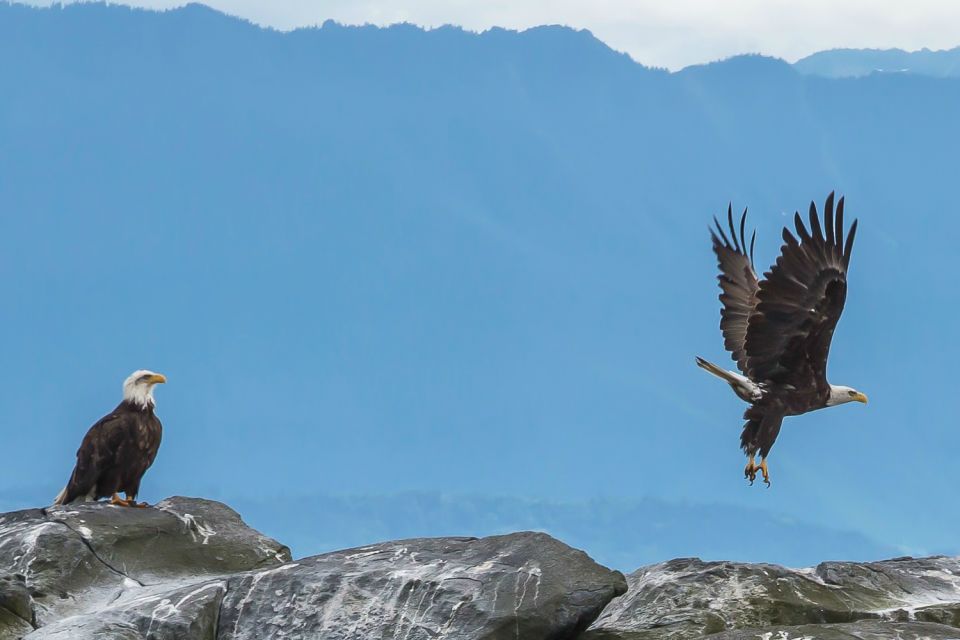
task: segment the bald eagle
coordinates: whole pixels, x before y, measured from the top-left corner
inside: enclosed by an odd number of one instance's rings
[[[751,404],[743,416],[746,421],[741,436],[741,447],[748,459],[744,474],[752,485],[759,471],[769,488],[770,484],[767,457],[778,435],[784,418],[854,401],[867,403],[867,396],[851,387],[830,385],[826,378],[826,366],[832,337],[844,306],[847,290],[847,271],[857,226],[855,219],[844,240],[844,198],[840,198],[834,216],[834,193],[826,199],[822,227],[814,202],[809,205],[809,232],[798,212],[794,218],[796,237],[785,226],[780,257],[760,282],[753,266],[754,230],[748,251],[744,233],[746,209],[735,229],[732,206],[728,208],[729,237],[715,217],[716,232],[711,228],[712,245],[718,260],[722,307],[720,326],[726,346],[741,373],[727,370],[698,357],[697,365],[728,383],[739,398]],[[762,460],[758,466],[754,461],[758,452]]]
[[[145,503],[136,503],[142,477],[153,462],[161,442],[162,426],[154,412],[155,402],[153,395],[154,385],[167,382],[165,376],[146,370],[139,370],[128,376],[123,385],[123,400],[112,412],[102,418],[89,429],[77,453],[77,462],[67,485],[55,499],[54,505],[63,505],[78,501],[87,501],[110,497],[110,504],[131,507],[146,507]],[[126,500],[119,497],[119,491],[125,492]]]

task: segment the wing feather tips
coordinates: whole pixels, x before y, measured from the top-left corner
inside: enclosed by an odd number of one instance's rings
[[[747,247],[745,239],[745,224],[747,212],[747,209],[745,208],[741,216],[740,223],[740,241],[742,249],[744,254],[746,254],[746,247]]]
[[[722,241],[722,243],[718,243],[725,247],[730,248],[731,246],[729,241],[723,229],[715,215],[713,219],[715,224],[717,233]],[[712,228],[711,230],[711,234],[714,235]]]
[[[824,226],[826,233],[826,241],[828,245],[832,247],[835,246],[834,210],[834,202],[835,194],[832,190],[826,200],[824,211]]]
[[[712,243],[715,248],[723,245],[713,228],[709,228]]]
[[[728,206],[728,224],[733,243],[734,250],[739,253],[742,253],[741,248],[738,241],[737,235],[734,224],[732,210],[732,202]]]
[[[809,212],[809,217],[811,229],[811,236],[822,243],[824,240],[823,232],[821,227],[817,210],[815,203],[811,201]]]
[[[805,242],[810,242],[811,237],[804,224],[799,212],[795,212],[794,221],[794,225],[799,239]],[[784,232],[789,233],[788,227],[784,227]]]
[[[799,243],[796,237],[791,233],[787,227],[783,227],[782,236],[783,240],[787,245],[792,246],[797,246]],[[802,223],[798,223],[798,231],[803,238],[806,230],[803,228]],[[801,233],[799,229],[804,229]],[[782,258],[782,251],[781,256]]]
[[[843,251],[843,265],[846,270],[849,263],[851,253],[858,225],[858,219],[855,219],[850,228]]]
[[[836,230],[835,234],[837,246],[842,248],[844,245],[843,239],[844,233],[843,217],[844,207],[844,197],[840,197],[837,206],[835,224]]]

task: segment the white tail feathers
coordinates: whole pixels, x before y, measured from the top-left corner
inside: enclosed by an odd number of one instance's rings
[[[66,498],[67,492],[67,488],[66,485],[56,497],[53,502],[53,506],[63,505]]]
[[[758,400],[762,397],[762,391],[761,387],[746,377],[737,373],[722,368],[698,356],[696,360],[698,366],[715,376],[727,382],[732,388],[739,398],[747,402],[754,402]]]
[[[741,382],[742,376],[738,376],[698,356],[697,355],[696,360],[698,366],[712,374],[732,384]]]

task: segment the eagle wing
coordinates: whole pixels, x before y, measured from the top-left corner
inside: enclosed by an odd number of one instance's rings
[[[753,266],[753,248],[757,232],[753,232],[748,255],[744,234],[746,209],[741,217],[739,227],[739,237],[734,225],[732,206],[728,206],[728,223],[730,238],[715,217],[716,232],[711,228],[713,249],[717,257],[719,272],[718,279],[721,292],[719,298],[722,304],[720,327],[724,338],[725,347],[742,372],[747,373],[747,357],[745,345],[749,319],[757,303],[758,279]]]
[[[815,204],[811,203],[809,214],[810,232],[804,225],[799,213],[795,214],[795,226],[799,240],[784,227],[781,255],[759,285],[757,310],[749,319],[745,342],[747,375],[755,381],[771,381],[792,385],[799,389],[820,388],[826,385],[826,365],[833,333],[843,310],[847,288],[847,271],[857,226],[856,219],[844,241],[843,207],[844,199],[840,198],[834,218],[834,193],[826,199],[823,228],[820,223]]]
[[[64,505],[95,490],[102,470],[115,464],[118,452],[129,437],[129,415],[119,411],[115,411],[98,420],[87,432],[77,452],[77,462],[66,488]]]

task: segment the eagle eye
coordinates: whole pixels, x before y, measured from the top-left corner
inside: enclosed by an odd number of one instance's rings
[[[851,397],[855,396],[856,394],[856,392],[852,391],[848,391],[848,395]]]

